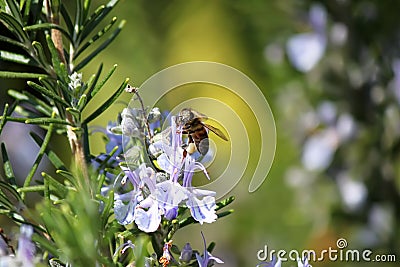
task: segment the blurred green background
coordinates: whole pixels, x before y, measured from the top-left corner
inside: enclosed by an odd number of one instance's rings
[[[174,241],[182,246],[189,241],[194,248],[202,248],[200,230],[204,232],[208,242],[215,241],[217,245],[213,254],[223,259],[227,266],[254,266],[258,263],[257,252],[266,245],[270,250],[313,249],[318,252],[329,247],[336,249],[336,239],[345,238],[349,249],[371,249],[374,254],[395,254],[400,261],[400,228],[398,223],[400,216],[400,153],[400,83],[396,83],[396,58],[400,56],[400,25],[397,12],[400,8],[399,1],[334,0],[326,1],[261,1],[257,0],[217,1],[121,1],[112,15],[127,21],[124,29],[116,41],[83,71],[85,80],[96,71],[99,63],[103,62],[106,69],[118,63],[118,69],[108,86],[97,99],[100,104],[116,89],[124,78],[129,77],[132,85],[138,86],[155,73],[169,66],[188,61],[203,60],[224,63],[244,72],[257,84],[270,104],[277,126],[277,146],[275,160],[266,181],[257,191],[251,194],[247,192],[250,176],[246,175],[231,193],[237,199],[232,205],[235,213],[209,225],[189,227],[178,232]],[[322,41],[323,50],[309,71],[297,70],[287,52],[287,43],[295,34],[317,33]],[[108,121],[113,121],[130,100],[130,95],[125,94],[121,101],[91,124],[105,127]],[[314,266],[397,266],[396,263],[336,262],[310,262]],[[326,25],[318,29],[308,11],[317,3],[326,11]],[[3,100],[7,88],[23,88],[23,82],[5,81],[0,86]],[[100,136],[94,137],[91,144],[93,153],[104,152],[104,144]],[[312,62],[313,52],[306,49],[294,57],[309,56],[308,60]],[[162,104],[165,109],[171,108],[167,97]],[[254,153],[258,153],[257,142],[251,142]],[[295,266],[295,262],[287,262],[282,266]],[[15,153],[10,158],[15,161],[19,154]],[[59,146],[63,140],[55,140]]]

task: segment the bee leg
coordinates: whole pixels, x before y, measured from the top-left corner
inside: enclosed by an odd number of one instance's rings
[[[205,138],[201,140],[198,145],[197,148],[200,154],[204,156],[205,155],[206,155],[209,149],[209,139],[207,138]]]

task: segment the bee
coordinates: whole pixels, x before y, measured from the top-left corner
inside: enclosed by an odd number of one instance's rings
[[[203,121],[207,119],[205,115],[198,112],[190,108],[183,108],[179,113],[176,119],[177,125],[182,126],[182,133],[188,135],[189,142],[187,146],[186,151],[190,154],[194,153],[196,148],[199,153],[204,156],[208,152],[209,146],[208,131],[212,132],[224,140],[228,142],[228,139],[221,130],[205,123]],[[196,144],[194,149],[193,143]]]

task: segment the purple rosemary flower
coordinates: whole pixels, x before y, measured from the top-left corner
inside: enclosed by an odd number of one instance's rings
[[[21,225],[20,230],[20,236],[18,240],[17,258],[23,263],[23,266],[34,266],[33,259],[34,261],[34,256],[36,249],[34,244],[31,239],[33,232],[33,227],[29,225]]]
[[[184,247],[183,247],[180,255],[179,260],[185,263],[189,263],[191,261],[193,253],[193,250],[189,243],[186,243]]]
[[[209,262],[224,263],[222,260],[214,256],[209,252],[207,251],[206,242],[203,233],[201,232],[202,237],[204,245],[204,250],[203,257],[201,257],[197,252],[196,255],[197,261],[199,265],[199,267],[208,267]]]

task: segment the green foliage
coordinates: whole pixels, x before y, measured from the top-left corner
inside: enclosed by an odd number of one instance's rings
[[[103,192],[104,186],[112,185],[107,175],[119,177],[123,174],[118,166],[109,164],[119,149],[118,145],[102,158],[90,154],[88,124],[97,118],[117,100],[128,84],[128,78],[124,80],[111,96],[88,115],[84,115],[87,106],[104,87],[116,70],[117,65],[112,66],[108,73],[102,76],[103,64],[99,65],[95,73],[86,82],[78,72],[90,63],[95,57],[112,43],[122,30],[125,21],[118,22],[115,16],[108,23],[104,22],[119,0],[112,0],[91,12],[91,0],[76,0],[73,8],[67,7],[63,1],[57,0],[48,1],[38,0],[6,0],[0,2],[0,23],[8,30],[0,34],[0,42],[5,43],[0,50],[0,60],[23,66],[28,72],[0,70],[0,78],[26,79],[26,86],[24,90],[8,89],[7,94],[14,99],[11,104],[5,104],[0,120],[0,135],[8,122],[37,125],[45,131],[44,138],[35,132],[29,132],[32,138],[40,148],[28,174],[20,186],[15,176],[15,168],[10,161],[5,143],[1,144],[2,164],[6,174],[0,183],[0,214],[8,216],[18,225],[25,224],[33,226],[35,230],[32,239],[38,246],[39,262],[54,266],[127,266],[134,263],[138,266],[143,266],[147,260],[158,266],[158,259],[165,253],[164,244],[170,242],[177,230],[197,222],[190,216],[189,207],[181,207],[177,218],[171,221],[163,219],[158,230],[151,234],[145,234],[133,225],[125,227],[119,224],[114,217],[114,194],[113,189]],[[52,148],[51,139],[55,134],[61,134],[68,139],[74,160],[70,168]],[[33,180],[44,157],[47,157],[55,169],[55,173],[41,172],[42,180],[38,181]],[[233,197],[217,203],[218,218],[231,214],[232,210],[218,211],[233,202]],[[28,202],[28,194],[41,195],[42,201],[35,206]],[[134,244],[133,252],[123,254],[126,244]],[[174,245],[172,251],[178,259],[180,252],[179,248]],[[194,267],[196,260],[194,254],[189,265]],[[97,160],[98,166],[92,168],[90,163]],[[146,111],[142,103],[143,115]],[[177,261],[170,264],[180,265]]]

